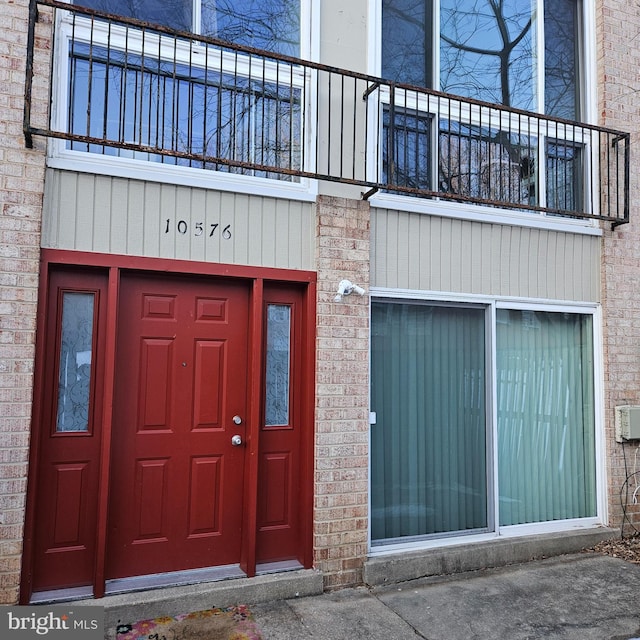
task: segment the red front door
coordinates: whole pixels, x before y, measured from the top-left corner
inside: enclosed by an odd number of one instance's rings
[[[244,439],[247,404],[247,378],[249,294],[246,285],[181,276],[123,275],[119,305],[108,540],[106,560],[106,578],[114,578],[239,563],[240,555],[245,446],[233,442],[234,435]]]

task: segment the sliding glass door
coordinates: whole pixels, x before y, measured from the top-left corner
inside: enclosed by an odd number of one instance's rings
[[[500,526],[596,516],[593,363],[593,333],[591,316],[567,313],[497,309],[497,403],[499,520]]]
[[[372,396],[377,419],[371,431],[372,475],[372,539],[393,539],[410,536],[484,529],[488,526],[487,491],[485,310],[481,308],[435,306],[426,304],[373,302],[372,307]]]
[[[437,304],[419,301],[379,300],[372,302],[371,400],[377,423],[371,426],[371,536],[373,544],[406,541],[410,539],[495,530],[499,527],[596,516],[596,497],[593,320],[591,314],[499,308],[492,314],[490,305]]]

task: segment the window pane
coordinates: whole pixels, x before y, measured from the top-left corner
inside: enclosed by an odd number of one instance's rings
[[[451,93],[523,109],[536,110],[535,93],[536,82],[534,46],[535,40],[535,2],[518,0],[499,2],[488,0],[441,0],[440,41],[441,64],[440,75],[441,90]]]
[[[485,338],[484,309],[432,306],[420,304],[373,302],[372,307],[372,408],[377,414],[376,424],[371,427],[371,471],[372,539],[381,541],[403,537],[487,528],[487,493],[485,411]]]
[[[583,196],[584,189],[582,157],[583,159],[582,146],[571,142],[555,141],[548,141],[546,147],[546,184],[547,208],[570,211],[582,211],[584,207]]]
[[[69,74],[70,131],[75,134],[194,155],[190,159],[175,156],[131,151],[81,142],[70,142],[69,147],[75,150],[137,158],[149,161],[245,174],[297,182],[295,177],[241,167],[224,166],[202,158],[216,158],[277,168],[300,168],[302,134],[301,89],[280,82],[249,78],[156,59],[132,53],[72,42],[70,46]],[[98,98],[104,97],[106,107]]]
[[[73,4],[113,14],[129,17],[179,30],[192,31],[192,0],[74,0]]]
[[[393,115],[390,107],[386,107],[383,116],[383,180],[393,188],[394,185],[419,189],[430,189],[431,182],[430,175],[430,165],[431,116],[414,111],[399,109],[393,109]],[[389,149],[393,149],[393,153],[390,158]]]
[[[442,119],[440,123],[438,177],[440,190],[446,193],[484,200],[505,202],[515,204],[536,204],[536,160],[537,138],[529,136]]]
[[[287,305],[268,304],[267,309],[267,318],[266,381],[265,404],[265,424],[269,426],[289,424],[290,363],[291,345],[291,308]]]
[[[386,79],[426,87],[432,87],[432,77],[433,9],[429,0],[382,0],[382,76]]]
[[[91,378],[94,313],[94,294],[76,293],[64,293],[63,303],[59,371],[58,398],[56,432],[85,432],[89,430],[88,420]]]
[[[578,119],[578,88],[579,84],[577,80],[578,48],[578,0],[550,0],[545,3],[544,27],[545,31],[545,113],[558,117],[570,119]]]
[[[578,314],[504,310],[497,310],[497,389],[499,502],[499,521],[501,525],[509,525],[596,516],[595,480],[593,358],[593,334],[591,317]]]
[[[239,44],[297,57],[300,55],[300,0],[202,0],[202,34],[218,38]]]

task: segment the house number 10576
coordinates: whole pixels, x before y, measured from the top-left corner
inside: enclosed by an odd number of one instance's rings
[[[216,232],[220,233],[221,237],[227,240],[232,237],[231,228],[230,223],[220,230],[220,223],[209,223],[208,228],[204,222],[196,222],[193,224],[192,231],[193,235],[197,237],[207,234],[209,238],[215,237]],[[177,220],[175,223],[175,229],[179,235],[187,235],[189,232],[189,223],[185,220]],[[173,227],[171,219],[166,219],[166,223],[164,233],[168,235]]]

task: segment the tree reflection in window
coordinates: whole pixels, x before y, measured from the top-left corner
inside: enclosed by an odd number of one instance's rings
[[[531,205],[536,205],[536,159],[537,139],[531,136],[485,127],[464,124],[444,119],[440,121],[438,178],[440,191],[476,199]]]
[[[382,0],[382,74],[385,79],[441,90],[452,94],[570,119],[579,119],[581,2],[577,0],[446,0]],[[539,77],[544,77],[544,85],[539,87]],[[439,24],[435,20],[439,6]]]
[[[89,410],[94,317],[94,294],[64,292],[63,303],[58,382],[58,397],[56,427],[56,432],[85,432],[89,430]]]
[[[194,0],[74,0],[74,4],[104,12],[129,17],[181,31],[190,31],[237,44],[297,57],[300,53],[300,0],[203,0],[195,3],[200,11],[194,11]]]
[[[247,163],[280,168],[300,168],[302,161],[301,141],[302,137],[301,88],[260,77],[250,78],[210,69],[150,58],[128,51],[123,52],[73,41],[70,45],[69,121],[72,133],[195,156],[190,158],[123,149],[80,142],[69,143],[71,149],[144,160],[291,181],[298,180],[292,176],[240,166],[229,166],[210,160],[215,158],[242,164]],[[104,108],[90,108],[94,96],[106,96]]]

